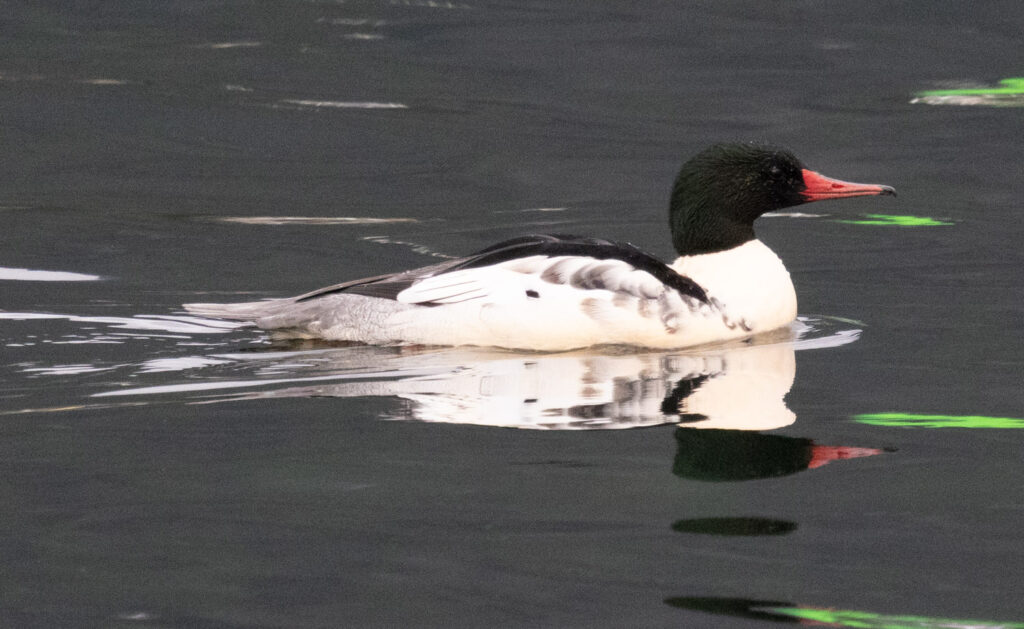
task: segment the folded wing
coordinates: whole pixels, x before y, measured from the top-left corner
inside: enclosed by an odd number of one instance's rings
[[[512,290],[502,279],[509,270],[547,283],[565,285],[582,290],[604,290],[644,299],[656,299],[669,288],[683,298],[707,304],[709,300],[704,290],[689,278],[680,275],[663,262],[631,245],[598,239],[561,235],[534,235],[507,240],[482,250],[470,256],[396,274],[373,277],[324,288],[298,297],[297,302],[341,292],[396,300],[406,303],[430,306],[487,298]]]

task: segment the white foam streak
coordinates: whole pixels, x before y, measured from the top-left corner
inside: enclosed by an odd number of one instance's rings
[[[190,356],[188,357],[176,358],[154,359],[147,361],[140,366],[139,373],[152,373],[174,371],[182,371],[190,369],[230,363],[232,361],[196,356]]]
[[[404,223],[416,223],[418,219],[398,217],[385,218],[375,217],[313,217],[291,216],[256,216],[254,217],[220,217],[214,220],[222,222],[256,225],[352,225],[377,224]]]
[[[306,107],[321,108],[350,109],[408,109],[408,106],[402,103],[390,102],[350,101],[336,101],[304,99],[283,99],[281,103]]]
[[[23,320],[62,319],[74,322],[106,324],[118,329],[148,330],[187,334],[223,334],[248,324],[185,316],[168,316],[158,315],[127,317],[82,316],[51,313],[24,313],[0,311],[0,320]]]
[[[860,336],[863,330],[855,329],[850,330],[840,330],[833,333],[832,335],[818,338],[808,338],[795,341],[793,345],[795,350],[821,349],[837,347],[855,342]]]
[[[12,268],[0,267],[0,280],[33,281],[67,282],[88,281],[95,281],[100,279],[100,276],[71,272],[35,270],[20,268]]]
[[[89,79],[84,79],[78,82],[85,84],[97,86],[120,86],[127,85],[128,81],[120,79],[102,78],[93,78]]]
[[[23,372],[51,376],[55,375],[60,376],[109,371],[122,367],[124,365],[118,365],[102,367],[86,364],[72,364],[70,365],[58,365],[47,367],[26,368],[22,370]]]
[[[89,397],[107,397],[203,391],[257,387],[269,385],[290,383],[397,378],[403,378],[435,375],[448,372],[448,369],[439,368],[425,369],[399,370],[363,373],[349,373],[300,378],[290,378],[258,380],[224,381],[155,386],[96,393]]]
[[[239,41],[237,42],[221,42],[198,45],[194,48],[217,50],[222,50],[240,48],[252,48],[264,46],[262,42],[254,41]]]
[[[780,217],[791,218],[820,218],[830,216],[826,214],[818,214],[799,212],[770,212],[762,215],[762,218],[776,218]]]

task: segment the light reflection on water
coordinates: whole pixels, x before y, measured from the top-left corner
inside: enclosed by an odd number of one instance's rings
[[[0,280],[19,281],[69,282],[88,281],[95,281],[100,279],[99,276],[74,272],[37,270],[32,269],[18,268],[0,267]]]

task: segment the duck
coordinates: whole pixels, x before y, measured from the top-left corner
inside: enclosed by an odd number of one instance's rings
[[[679,349],[745,338],[791,325],[797,315],[797,297],[791,278],[780,258],[755,236],[754,223],[763,214],[811,202],[896,194],[891,186],[841,181],[810,170],[788,149],[756,143],[719,143],[703,149],[683,164],[671,189],[668,226],[677,258],[669,264],[629,243],[563,234],[534,234],[508,239],[466,256],[415,269],[347,281],[292,297],[231,304],[193,303],[182,305],[192,315],[244,322],[266,330],[275,338],[309,338],[377,345],[480,346],[531,351],[562,351],[599,346],[629,346],[657,349]]]

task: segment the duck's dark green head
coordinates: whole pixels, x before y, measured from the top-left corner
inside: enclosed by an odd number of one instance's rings
[[[813,201],[858,196],[896,194],[892,187],[869,184],[859,184],[831,179],[809,170],[791,153],[784,149],[756,144],[715,144],[700,152],[683,165],[673,187],[670,209],[670,224],[675,248],[680,255],[694,255],[731,249],[755,238],[753,222],[764,213]]]

